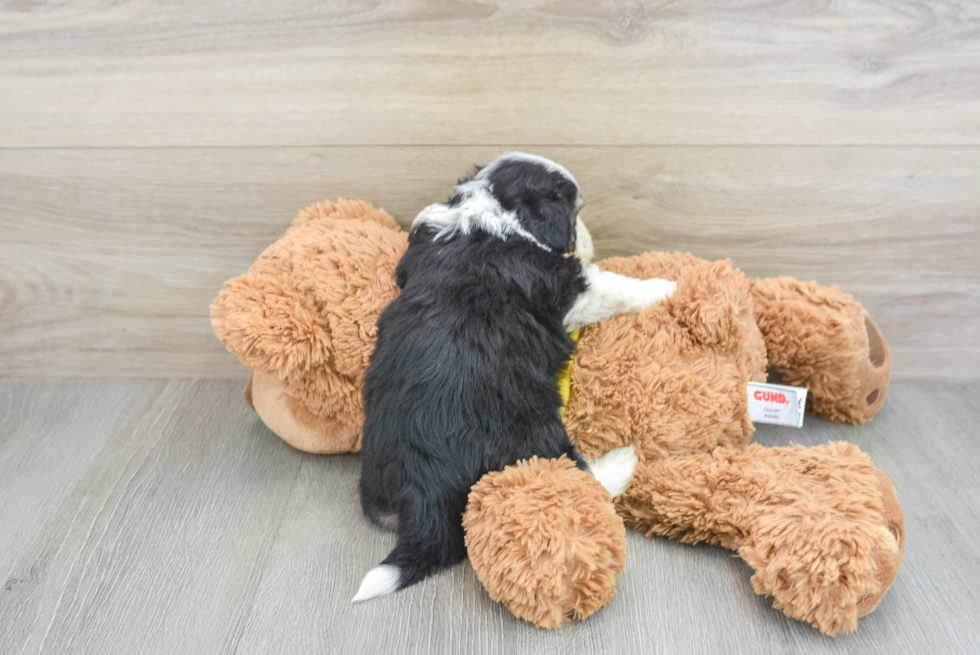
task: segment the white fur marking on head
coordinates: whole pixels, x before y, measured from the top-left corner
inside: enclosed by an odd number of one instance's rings
[[[630,482],[638,461],[635,450],[635,446],[631,446],[615,449],[610,451],[601,457],[590,463],[590,467],[595,478],[610,494],[614,498],[624,492]]]
[[[453,194],[462,195],[462,200],[455,206],[445,203],[437,203],[424,208],[413,221],[412,228],[427,224],[437,229],[436,240],[456,233],[467,234],[476,229],[482,229],[504,240],[511,234],[519,236],[548,251],[553,250],[539,241],[523,228],[513,212],[505,211],[491,192],[487,180],[489,173],[502,164],[512,160],[535,163],[570,180],[578,189],[578,183],[572,174],[560,164],[539,156],[516,151],[503,154],[482,169],[471,179],[456,186]]]
[[[505,211],[489,191],[485,180],[474,179],[456,187],[456,193],[463,194],[463,200],[455,206],[451,206],[447,203],[437,203],[424,208],[413,222],[413,229],[421,225],[428,225],[437,228],[436,239],[447,237],[455,233],[468,234],[475,229],[482,229],[499,238],[506,240],[509,235],[516,235],[528,240],[544,250],[551,251],[551,248],[542,243],[520,225],[519,221],[513,212]]]
[[[352,603],[366,600],[398,590],[400,575],[400,569],[396,566],[383,564],[373,569],[366,574],[357,592],[351,601]]]

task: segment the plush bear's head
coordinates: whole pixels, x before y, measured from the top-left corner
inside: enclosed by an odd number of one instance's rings
[[[359,451],[363,418],[362,392],[363,378],[376,338],[376,321],[383,310],[398,294],[393,271],[407,247],[407,236],[386,212],[362,201],[320,202],[302,211],[284,236],[266,249],[246,274],[228,281],[211,307],[212,324],[219,338],[253,373],[245,397],[272,431],[295,447],[308,452],[331,453]]]

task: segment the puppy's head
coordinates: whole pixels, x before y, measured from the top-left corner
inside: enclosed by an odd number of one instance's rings
[[[501,156],[478,170],[472,178],[460,180],[448,202],[429,206],[420,213],[413,225],[413,229],[425,225],[435,228],[438,237],[480,229],[505,239],[513,235],[525,238],[548,250],[564,254],[575,253],[577,219],[582,202],[577,181],[563,166],[542,157],[513,151]]]
[[[480,171],[475,179],[482,177],[486,180],[490,194],[506,212],[512,213],[522,228],[542,244],[557,252],[564,253],[574,252],[576,241],[576,221],[581,205],[578,182],[565,168],[545,158],[521,153],[509,153],[500,157]]]

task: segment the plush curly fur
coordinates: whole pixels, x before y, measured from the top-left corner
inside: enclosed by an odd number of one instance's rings
[[[647,253],[633,257],[602,260],[599,265],[616,273],[637,277],[663,277],[678,282],[674,296],[637,314],[623,315],[583,329],[572,371],[571,395],[565,422],[570,435],[587,457],[594,458],[613,448],[634,444],[641,460],[709,450],[719,446],[744,446],[755,430],[748,416],[745,383],[766,380],[766,348],[752,314],[752,300],[747,279],[727,261],[710,262],[685,254]]]
[[[890,366],[887,347],[861,306],[840,291],[787,279],[749,281],[728,262],[707,262],[686,254],[651,253],[602,261],[603,268],[634,277],[662,277],[679,282],[673,297],[638,314],[621,316],[583,330],[573,368],[571,396],[565,422],[570,435],[590,459],[616,447],[634,444],[640,461],[635,478],[616,507],[632,528],[691,541],[707,541],[733,548],[755,569],[755,590],[773,596],[774,606],[830,634],[853,629],[857,618],[872,610],[890,585],[904,553],[904,527],[892,483],[854,446],[836,445],[807,449],[767,449],[748,445],[754,429],[746,412],[745,381],[764,380],[767,360],[791,383],[809,384],[815,409],[833,420],[863,422],[880,408]],[[285,237],[265,251],[247,275],[231,280],[212,307],[215,329],[231,351],[255,371],[254,392],[291,421],[279,435],[302,449],[317,452],[347,452],[360,450],[361,384],[374,343],[376,318],[397,293],[393,271],[408,242],[387,214],[362,202],[320,203],[301,214]],[[466,516],[471,561],[492,596],[535,624],[554,628],[569,616],[583,617],[609,602],[622,566],[612,542],[611,505],[591,477],[569,497],[547,491],[563,477],[553,462],[537,461],[501,473],[480,489]],[[543,544],[579,544],[573,550],[546,551],[571,556],[585,546],[582,526],[599,523],[595,575],[565,576],[563,560],[532,557]],[[494,534],[507,534],[509,542],[530,546],[503,554]],[[553,511],[547,524],[535,522],[542,497]],[[297,426],[306,428],[306,442],[296,437]],[[545,560],[551,575],[537,574]],[[573,557],[571,571],[585,566]],[[255,405],[264,421],[272,416]],[[581,580],[586,592],[573,591]]]
[[[813,410],[828,420],[860,424],[869,421],[883,406],[891,370],[891,361],[886,341],[863,307],[836,287],[822,287],[814,283],[784,277],[753,281],[752,286],[755,313],[768,347],[769,365],[781,375],[787,384],[809,387]]]
[[[246,366],[275,379],[255,378],[268,386],[279,380],[283,401],[295,420],[289,427],[310,429],[331,438],[312,443],[310,438],[293,444],[306,450],[325,453],[359,451],[363,421],[363,379],[377,335],[377,318],[398,292],[393,272],[408,246],[407,236],[386,212],[362,201],[320,202],[303,210],[283,237],[264,251],[246,274],[228,281],[211,308],[213,326],[220,339]]]
[[[857,619],[873,610],[893,580],[904,552],[904,522],[890,480],[873,466],[869,457],[852,444],[840,442],[817,447],[765,448],[755,443],[744,450],[722,448],[706,453],[641,462],[627,491],[617,499],[617,506],[627,525],[648,535],[661,535],[687,543],[707,542],[735,550],[755,571],[752,580],[756,592],[773,597],[773,605],[791,617],[807,621],[828,635],[856,629]]]
[[[471,490],[464,519],[467,551],[473,566],[491,598],[503,603],[517,616],[543,628],[553,629],[572,619],[581,619],[608,605],[615,594],[617,581],[626,565],[626,543],[624,521],[616,514],[608,492],[590,475],[564,456],[559,459],[543,460],[535,458],[484,476]]]
[[[855,445],[841,443],[815,448],[765,448],[749,442],[755,429],[747,415],[745,383],[766,380],[767,347],[792,374],[803,375],[793,364],[810,361],[809,378],[822,377],[816,391],[837,398],[821,407],[844,408],[846,395],[869,364],[863,309],[839,291],[782,279],[751,282],[728,262],[708,262],[686,254],[647,253],[632,257],[605,260],[599,264],[625,276],[674,278],[679,286],[672,297],[637,314],[620,316],[582,330],[572,374],[571,394],[565,421],[570,436],[588,458],[598,456],[610,449],[634,444],[640,461],[631,483],[616,505],[630,528],[691,543],[708,542],[736,550],[756,571],[752,581],[758,593],[772,596],[774,607],[831,635],[855,629],[857,618],[873,610],[890,585],[904,554],[904,524],[892,484]],[[777,300],[802,289],[809,291],[813,306],[794,296],[802,306],[780,306]],[[753,312],[755,294],[766,294],[765,329],[761,331]],[[832,411],[831,418],[854,420],[862,414]],[[779,336],[777,345],[763,339]],[[840,348],[837,359],[830,348]]]

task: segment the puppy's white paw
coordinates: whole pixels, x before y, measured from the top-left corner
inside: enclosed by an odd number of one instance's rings
[[[596,460],[590,462],[590,467],[595,478],[610,494],[614,498],[621,494],[627,487],[632,477],[638,461],[634,445],[612,450]]]
[[[642,281],[642,300],[644,307],[653,305],[673,295],[677,287],[676,282],[658,278],[650,278]]]

